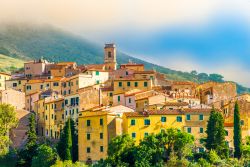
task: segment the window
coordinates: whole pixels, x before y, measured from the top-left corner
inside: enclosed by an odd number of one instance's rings
[[[89,147],[87,147],[87,153],[90,153],[91,152],[91,148]]]
[[[147,137],[149,135],[148,132],[145,132],[144,135],[144,137]]]
[[[79,83],[78,79],[77,81],[76,79],[76,85],[80,84]]]
[[[51,116],[52,120],[54,117],[53,113]]]
[[[127,82],[127,86],[130,87],[130,82]]]
[[[120,96],[116,97],[118,98],[118,102],[120,102]]]
[[[31,85],[27,85],[26,88],[27,90],[31,90]]]
[[[57,105],[55,103],[54,106],[55,110],[57,107]]]
[[[62,119],[64,119],[64,114],[62,114]]]
[[[91,136],[88,132],[87,136],[87,140],[90,140]]]
[[[56,114],[54,117],[56,121],[57,119]]]
[[[134,126],[135,125],[135,121],[136,120],[132,119],[130,124],[132,125],[130,126]]]
[[[91,126],[91,121],[89,120],[87,120],[87,126]]]
[[[200,121],[204,119],[203,116],[203,114],[201,114],[200,113],[199,118]]]
[[[103,139],[103,133],[100,133],[100,139]]]
[[[200,127],[200,133],[204,133],[204,128]]]
[[[118,83],[119,87],[122,87],[122,82],[120,82]]]
[[[79,111],[78,108],[76,108],[76,112],[78,115]]]
[[[191,127],[188,127],[187,130],[188,133],[191,133]]]
[[[103,152],[104,148],[103,146],[100,146],[100,152]]]
[[[43,85],[40,85],[40,89],[43,89]]]
[[[18,81],[19,86],[21,83],[21,81]]]
[[[132,133],[132,138],[136,138],[136,133]]]
[[[103,119],[101,117],[100,121],[100,125],[103,126]]]
[[[99,76],[99,71],[96,71],[96,76]]]
[[[53,85],[54,86],[59,86],[58,82],[54,82]]]
[[[144,87],[147,87],[148,85],[148,83],[146,82],[144,82]]]
[[[79,97],[74,98],[76,99],[75,102],[76,100],[76,105],[80,104],[79,103]]]
[[[68,104],[68,100],[66,99],[65,101],[65,105],[67,105]]]
[[[166,117],[164,116],[161,117],[161,122],[166,122]]]
[[[128,71],[126,71],[126,75],[128,75]]]
[[[65,89],[63,94],[66,95],[66,91]]]
[[[67,110],[65,110],[65,114],[67,117]]]
[[[150,120],[149,119],[145,119],[144,121],[144,125],[147,126],[151,125],[150,124]]]
[[[186,120],[189,121],[191,120],[191,117],[189,113],[187,116],[186,114]]]
[[[129,103],[131,103],[131,98],[128,99]]]
[[[138,82],[135,82],[134,85],[136,87],[138,87]]]
[[[46,121],[47,119],[47,114],[45,117]]]
[[[54,105],[52,103],[51,106],[52,110],[54,107]]]
[[[111,93],[110,91],[109,96],[112,97],[113,95],[112,91]]]
[[[108,51],[108,58],[111,58],[112,56],[112,55],[111,51]]]
[[[47,104],[45,107],[46,111],[47,109]]]
[[[13,87],[17,87],[17,83],[13,83]]]
[[[178,121],[176,122],[182,122],[182,117],[181,116],[177,116],[176,120]]]
[[[96,84],[99,84],[101,82],[98,80],[96,80]]]

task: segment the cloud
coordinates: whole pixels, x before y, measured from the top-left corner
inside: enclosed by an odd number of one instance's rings
[[[205,23],[210,19],[220,13],[236,13],[243,16],[248,16],[250,15],[248,11],[250,10],[249,1],[241,0],[230,0],[232,1],[224,0],[190,0],[186,1],[180,0],[124,0],[107,0],[103,1],[97,0],[0,0],[0,20],[5,21],[22,21],[42,23],[49,23],[72,30],[80,32],[109,31],[110,29],[115,30],[120,28],[135,29],[142,31],[148,31],[157,27],[176,24],[185,22],[191,24],[196,23],[200,24]]]

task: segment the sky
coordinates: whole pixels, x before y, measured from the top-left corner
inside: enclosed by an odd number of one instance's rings
[[[250,4],[250,0],[162,0],[107,0],[103,1],[97,0],[0,0],[0,24],[7,22],[22,22],[41,24],[50,24],[101,44],[108,42],[115,42],[118,49],[133,56],[173,69],[185,71],[190,71],[195,70],[199,72],[216,73],[222,74],[226,80],[233,80],[238,82],[245,86],[250,87]]]

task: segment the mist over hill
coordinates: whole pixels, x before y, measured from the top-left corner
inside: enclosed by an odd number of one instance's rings
[[[61,61],[75,61],[79,64],[86,64],[103,63],[103,45],[100,45],[88,40],[75,35],[50,26],[43,26],[20,24],[6,24],[0,26],[0,54],[4,56],[6,63],[1,63],[7,65],[0,67],[2,71],[10,71],[15,68],[12,63],[11,67],[7,66],[9,60],[5,58],[10,56],[12,61],[21,62],[29,60],[37,59],[42,57],[50,61],[58,62]],[[137,63],[143,63],[147,69],[154,69],[167,75],[168,79],[175,80],[184,80],[193,81],[199,83],[208,81],[212,81],[223,82],[223,76],[217,74],[213,74],[199,73],[195,71],[189,72],[184,72],[180,71],[172,70],[168,68],[153,64],[131,56],[119,51],[119,46],[117,46],[118,49],[117,54],[117,58],[118,64],[127,63],[129,59]],[[238,93],[250,92],[250,89],[237,84]]]

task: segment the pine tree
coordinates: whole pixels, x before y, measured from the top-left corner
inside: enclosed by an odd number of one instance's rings
[[[215,137],[214,139],[215,135],[215,125],[214,127],[215,123],[214,121],[215,119],[215,112],[216,112],[214,108],[212,108],[208,122],[207,127],[206,134],[207,132],[206,144],[207,145],[205,145],[208,150],[211,150],[214,146],[213,147],[215,139]]]
[[[235,157],[239,159],[241,157],[242,153],[242,139],[241,130],[240,117],[239,106],[237,101],[236,100],[234,111],[234,149],[235,147],[234,156]]]
[[[78,138],[77,131],[75,125],[75,123],[73,119],[70,119],[71,130],[72,138],[72,161],[75,162],[78,160]]]
[[[215,150],[221,158],[227,158],[229,155],[229,150],[227,145],[225,141],[225,137],[226,133],[225,133],[223,116],[213,108],[210,114],[210,116],[208,122],[206,133],[207,133],[206,144],[207,145],[205,145],[208,150]]]
[[[69,118],[66,122],[62,133],[61,132],[60,140],[57,147],[57,151],[59,155],[62,160],[72,160],[72,139],[71,126],[71,122]]]
[[[65,142],[66,140],[65,147],[66,147],[65,150],[65,160],[72,160],[72,139],[70,122],[71,122],[69,119],[66,123],[65,134]]]

